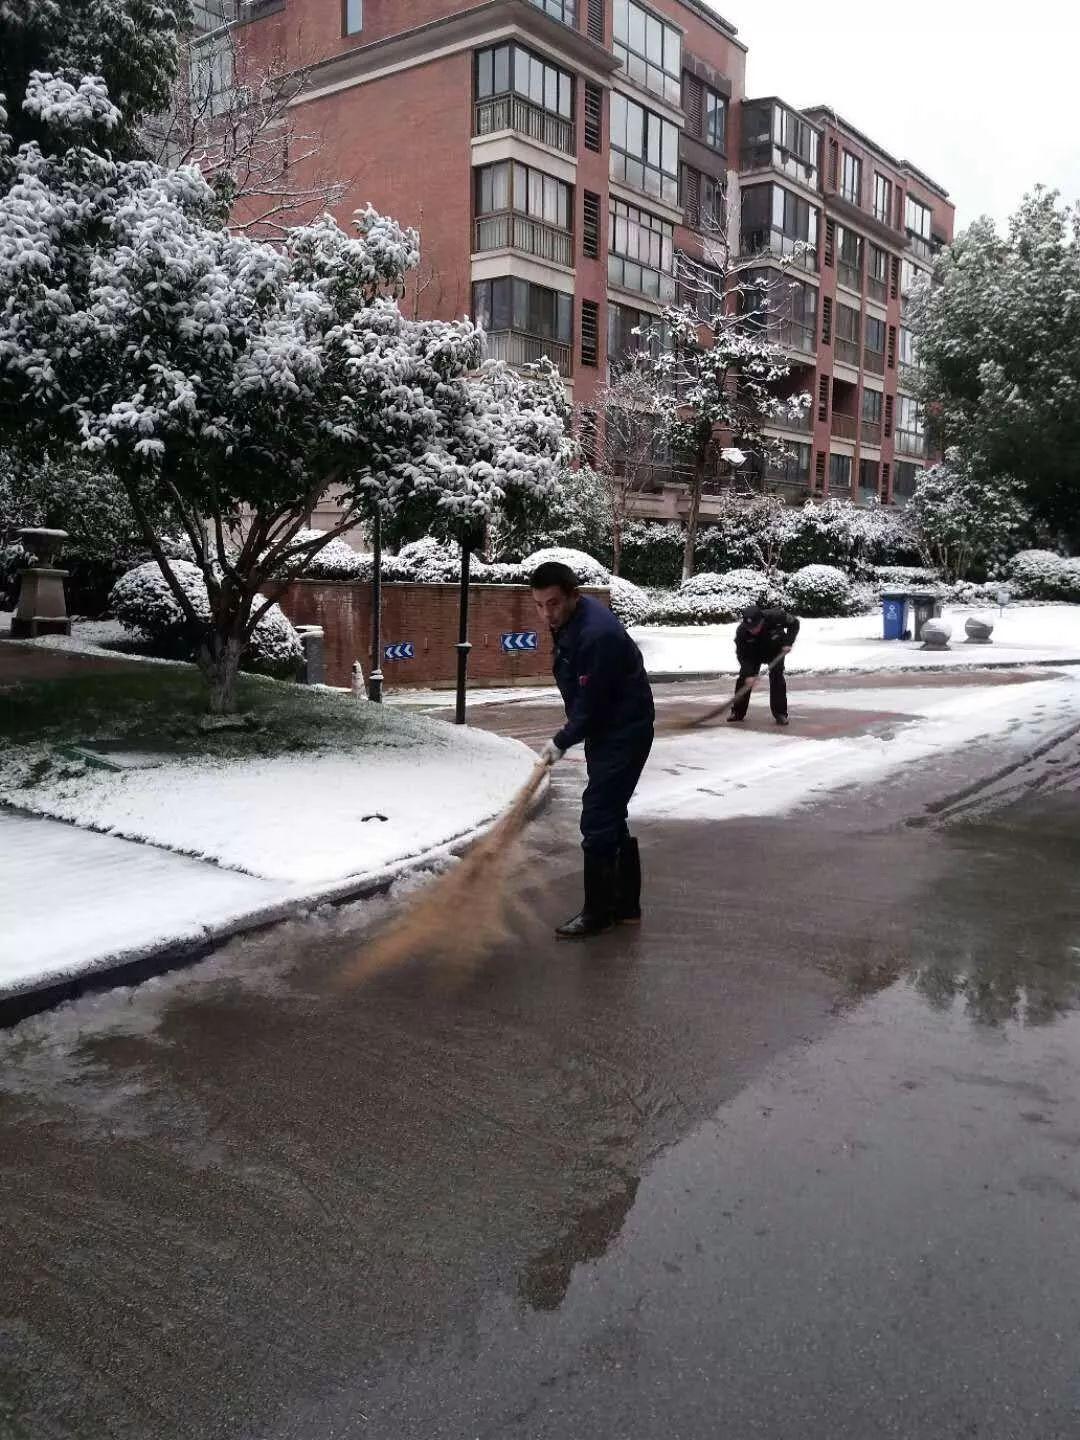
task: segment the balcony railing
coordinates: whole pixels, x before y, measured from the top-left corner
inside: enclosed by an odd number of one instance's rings
[[[838,438],[851,441],[856,441],[858,434],[858,421],[856,417],[834,412],[831,423],[831,434]]]
[[[818,183],[818,167],[782,146],[765,141],[744,146],[740,156],[740,168],[743,172],[767,169],[773,169],[796,181],[816,190]]]
[[[885,357],[884,352],[871,349],[867,347],[864,351],[863,363],[866,370],[874,374],[883,375],[885,368]]]
[[[765,422],[769,427],[791,433],[810,434],[813,429],[813,417],[811,408],[807,408],[798,418],[794,419],[786,413],[779,417],[772,417]]]
[[[860,347],[857,341],[849,340],[837,337],[835,341],[835,352],[837,360],[850,366],[858,368],[860,356]]]
[[[837,267],[839,283],[856,292],[861,293],[861,272],[860,267],[844,260],[839,260]]]
[[[922,433],[897,429],[895,433],[896,450],[901,453],[922,457],[926,455],[926,436]]]
[[[529,335],[518,331],[490,331],[486,334],[488,357],[516,368],[521,368],[538,363],[543,359],[549,359],[556,367],[560,375],[568,378],[572,372],[572,349],[571,344]]]
[[[816,326],[802,324],[794,321],[780,320],[772,320],[768,327],[768,338],[776,345],[810,355],[815,354],[817,346],[816,333]]]
[[[474,247],[476,252],[505,249],[513,249],[534,257],[568,267],[573,265],[573,233],[515,212],[500,212],[479,218],[475,223],[475,238]]]
[[[861,438],[863,442],[874,446],[880,446],[882,437],[882,425],[880,421],[874,421],[863,419],[860,425]]]
[[[741,239],[742,258],[750,258],[766,254],[780,257],[793,256],[795,265],[810,272],[817,272],[817,250],[805,241],[796,239],[775,228],[762,228],[743,231]]]
[[[483,136],[509,129],[569,155],[576,155],[575,130],[573,123],[515,94],[504,94],[477,102],[475,108],[474,127],[476,136]]]
[[[870,299],[882,305],[887,304],[888,292],[887,282],[881,280],[871,276],[868,281],[868,294]]]

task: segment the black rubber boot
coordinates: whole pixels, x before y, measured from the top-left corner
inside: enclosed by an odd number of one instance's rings
[[[641,920],[641,871],[639,846],[636,838],[628,837],[621,843],[618,859],[615,919],[618,924],[638,924]]]
[[[584,905],[581,912],[556,930],[558,939],[584,939],[611,929],[615,922],[615,899],[617,874],[615,857],[601,856],[584,852]]]

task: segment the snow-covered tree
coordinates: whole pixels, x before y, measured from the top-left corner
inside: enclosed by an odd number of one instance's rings
[[[689,494],[682,579],[692,576],[702,496],[706,479],[718,462],[726,462],[735,474],[751,458],[758,465],[785,455],[783,444],[764,435],[764,425],[803,417],[810,404],[809,394],[780,399],[779,389],[791,370],[783,348],[771,338],[785,283],[782,268],[774,281],[754,280],[740,262],[725,271],[708,271],[684,261],[689,270],[681,277],[684,302],[666,307],[659,329],[668,343],[639,351],[635,363],[652,390],[651,408],[657,417],[657,430],[688,474]]]
[[[482,334],[471,324],[406,320],[396,302],[416,253],[416,236],[368,208],[350,237],[329,217],[288,233],[279,249],[218,226],[216,193],[195,169],[164,170],[148,161],[120,162],[86,144],[48,153],[31,143],[0,155],[0,426],[97,457],[121,482],[148,545],[183,613],[205,635],[199,654],[216,712],[233,709],[240,654],[285,581],[275,578],[374,511],[427,513],[443,532],[470,536],[497,508],[550,486],[562,443],[561,394],[545,376],[532,383],[498,367],[482,368]],[[173,509],[207,585],[210,620],[198,615],[154,532],[147,497]],[[85,82],[61,92],[50,77],[38,77],[38,89],[55,91],[49,125],[92,136],[110,124],[109,98]],[[296,539],[322,496],[332,489],[340,505],[341,521],[317,541]],[[87,92],[94,112],[83,121]]]
[[[958,447],[967,455],[978,455],[988,476],[1016,478],[1041,519],[1080,539],[1080,232],[1080,208],[1066,208],[1055,193],[1038,189],[1023,201],[1003,237],[988,218],[975,222],[938,256],[931,281],[916,291],[911,312],[922,366],[920,388],[931,432],[944,447]]]
[[[56,116],[36,105],[24,105],[36,72],[44,72],[88,93],[91,86],[110,98],[116,114],[108,128],[110,149],[116,155],[140,148],[140,129],[145,116],[166,110],[179,72],[180,37],[191,24],[190,0],[0,0],[0,91],[9,114],[8,130],[15,146],[34,139],[44,146],[63,146],[67,140],[64,127],[55,124]]]
[[[918,481],[907,511],[917,527],[921,549],[927,562],[954,580],[965,579],[973,566],[983,566],[998,553],[1006,553],[1031,522],[1018,486],[1012,477],[991,474],[981,465],[970,461],[956,448],[949,449],[943,462],[928,469]]]

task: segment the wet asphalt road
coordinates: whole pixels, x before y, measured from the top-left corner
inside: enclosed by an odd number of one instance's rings
[[[529,841],[532,905],[514,941],[464,987],[420,967],[344,993],[334,979],[357,946],[358,914],[337,911],[231,947],[200,967],[130,992],[87,999],[0,1037],[0,1436],[5,1440],[353,1440],[549,1440],[878,1440],[1046,1440],[1080,1434],[1080,744],[1073,735],[1027,765],[1013,752],[954,757],[934,772],[846,791],[786,818],[641,825],[649,899],[645,924],[582,948],[558,947],[548,936],[577,902],[575,775],[567,771]],[[521,734],[550,734],[544,707],[510,705],[473,718]]]

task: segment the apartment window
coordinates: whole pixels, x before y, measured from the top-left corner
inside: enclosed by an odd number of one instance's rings
[[[512,210],[562,230],[571,230],[572,188],[564,182],[518,162],[505,161],[479,168],[475,173],[477,215],[482,216]]]
[[[196,33],[205,33],[232,22],[237,18],[235,0],[195,0],[192,9],[192,18],[193,28]]]
[[[921,467],[909,462],[897,461],[895,465],[895,471],[893,489],[893,498],[900,502],[905,502],[913,496],[917,484],[923,472]]]
[[[846,364],[858,367],[860,358],[860,311],[839,302],[836,306],[835,339],[836,358]]]
[[[892,212],[892,182],[887,177],[875,172],[874,181],[874,216],[883,223],[890,224]]]
[[[838,280],[851,289],[861,293],[862,287],[862,275],[865,244],[863,237],[847,227],[837,226]]]
[[[869,297],[885,305],[888,297],[889,257],[888,253],[875,245],[871,245],[869,257],[868,280]]]
[[[344,10],[345,26],[345,33],[349,35],[360,32],[363,27],[363,0],[345,0]]]
[[[724,280],[721,270],[697,261],[686,255],[679,255],[677,259],[678,279],[676,285],[676,304],[690,310],[704,323],[710,323],[722,309]]]
[[[235,53],[231,33],[227,30],[219,30],[192,45],[190,53],[189,83],[193,110],[200,116],[218,117],[231,109],[235,95]]]
[[[903,297],[909,296],[914,288],[916,283],[926,272],[906,258],[901,261],[901,277],[900,292]]]
[[[873,316],[868,315],[865,319],[865,346],[867,350],[883,355],[885,351],[886,326],[884,322]]]
[[[600,230],[601,216],[599,195],[589,191],[584,191],[583,198],[582,253],[585,258],[600,259]]]
[[[602,145],[602,121],[603,93],[601,88],[590,82],[586,82],[584,89],[584,143],[586,148],[594,152],[600,152]]]
[[[577,0],[531,0],[534,5],[573,29],[577,27]]]
[[[921,436],[924,429],[921,411],[918,400],[912,396],[899,394],[897,398],[896,427],[899,432],[904,432],[910,435]]]
[[[830,491],[850,491],[852,476],[852,457],[845,454],[831,454],[829,462],[829,485]]]
[[[673,205],[678,205],[678,167],[679,133],[677,126],[614,91],[611,98],[610,174],[612,178]]]
[[[861,459],[859,467],[859,488],[864,496],[877,496],[879,491],[879,477],[880,463],[875,460]]]
[[[666,301],[674,296],[673,259],[673,224],[620,200],[612,199],[609,205],[609,253],[608,278],[613,285],[640,291],[651,298]]]
[[[705,86],[704,91],[703,124],[703,137],[706,144],[715,149],[723,151],[725,147],[726,135],[727,102],[724,97]]]
[[[809,202],[779,186],[752,186],[743,192],[742,219],[742,248],[745,254],[756,254],[768,250],[791,255],[801,241],[809,251],[803,252],[798,262],[806,269],[814,269],[818,234],[818,212]]]
[[[475,282],[473,286],[473,313],[475,321],[488,332],[516,331],[521,334],[568,345],[572,344],[572,296],[514,278],[502,278],[493,280]]]
[[[573,114],[573,83],[570,75],[518,45],[503,45],[478,51],[476,59],[477,98],[482,100],[512,92],[530,101],[540,108],[571,121]]]
[[[599,309],[597,301],[583,300],[581,306],[581,360],[583,365],[593,368],[598,367],[599,355]],[[592,433],[595,454],[595,417],[592,418]]]
[[[682,169],[682,202],[688,227],[710,235],[722,231],[725,223],[725,196],[722,182],[711,176],[684,165]]]
[[[749,293],[744,292],[744,299],[754,307],[755,318],[766,327],[770,338],[776,343],[811,354],[816,351],[818,293],[816,287],[789,276],[776,277],[775,272],[755,269],[748,274]]]
[[[623,305],[608,303],[608,353],[609,365],[615,365],[643,349],[656,355],[669,348],[670,340],[667,326],[654,315]]]
[[[901,365],[911,368],[917,368],[919,364],[916,353],[916,345],[914,333],[909,328],[902,326],[899,331],[899,357]]]
[[[862,401],[862,420],[871,425],[880,424],[883,411],[883,397],[882,392],[864,387]]]
[[[681,48],[681,33],[633,0],[614,0],[614,52],[630,78],[675,105],[680,104]]]
[[[909,195],[906,200],[905,217],[906,227],[910,233],[929,242],[931,237],[932,213],[929,208]]]
[[[785,443],[785,455],[770,460],[768,469],[769,477],[790,486],[807,487],[810,479],[812,448],[808,443]]]
[[[853,204],[857,205],[861,204],[862,181],[862,162],[860,158],[845,149],[843,155],[842,186],[842,196]]]

